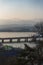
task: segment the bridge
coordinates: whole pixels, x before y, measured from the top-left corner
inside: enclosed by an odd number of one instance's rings
[[[30,39],[31,41],[32,37],[13,37],[11,38],[0,38],[0,43],[18,43],[29,42]]]

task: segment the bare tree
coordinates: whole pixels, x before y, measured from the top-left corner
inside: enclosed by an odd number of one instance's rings
[[[42,33],[43,33],[43,22],[39,22],[35,24],[35,28],[37,32]]]

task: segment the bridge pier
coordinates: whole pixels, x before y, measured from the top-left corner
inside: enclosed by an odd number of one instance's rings
[[[12,39],[10,39],[10,43],[12,43]]]
[[[28,38],[25,38],[25,42],[28,42]]]
[[[4,39],[2,39],[2,43],[4,43]]]
[[[20,42],[20,38],[18,38],[17,42]]]

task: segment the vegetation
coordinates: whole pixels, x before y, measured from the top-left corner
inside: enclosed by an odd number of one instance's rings
[[[40,45],[39,46],[38,44],[36,48],[30,48],[26,43],[25,45],[25,49],[20,52],[18,56],[13,55],[11,56],[12,55],[9,56],[5,55],[7,56],[3,55],[0,55],[0,65],[33,65],[38,64],[36,65],[41,65],[43,60],[43,54],[40,48],[41,48]],[[3,49],[0,49],[1,50],[0,53],[1,54],[3,52],[7,52],[7,53],[11,51],[6,50],[4,51]],[[8,46],[7,47],[8,49]],[[3,46],[3,48],[4,48],[4,47]],[[2,50],[3,50],[3,51],[2,52]]]
[[[35,27],[36,31],[40,33],[43,32],[43,22],[39,22],[35,24]]]

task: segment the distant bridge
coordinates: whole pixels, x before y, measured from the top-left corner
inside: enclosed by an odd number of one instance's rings
[[[30,39],[31,41],[32,37],[13,37],[11,38],[0,38],[0,43],[18,43],[29,42]]]

